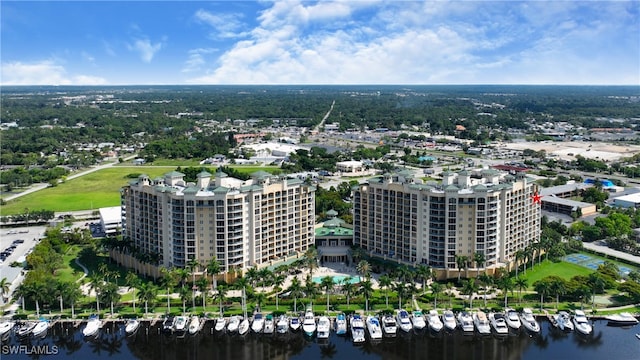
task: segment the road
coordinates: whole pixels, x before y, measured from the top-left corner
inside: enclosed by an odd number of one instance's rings
[[[321,128],[324,124],[326,120],[330,115],[333,109],[335,104],[335,99],[332,103],[330,108],[321,121],[313,130],[315,133],[319,132],[320,126]]]
[[[606,246],[600,245],[593,243],[583,242],[583,247],[587,249],[605,254],[629,261],[634,263],[640,265],[640,256],[636,256],[620,251],[612,249]]]

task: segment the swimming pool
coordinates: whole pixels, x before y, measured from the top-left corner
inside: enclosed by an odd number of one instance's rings
[[[343,284],[346,279],[351,278],[350,283],[355,284],[360,282],[360,277],[356,275],[357,276],[338,275],[334,275],[332,276],[334,284]],[[313,277],[312,279],[314,283],[319,284],[322,282],[322,277]]]

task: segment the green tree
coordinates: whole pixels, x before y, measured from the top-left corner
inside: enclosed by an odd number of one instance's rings
[[[544,305],[544,298],[551,293],[551,283],[545,279],[543,279],[536,281],[533,285],[535,290],[540,296],[540,309],[542,312],[542,309]]]
[[[365,312],[368,313],[369,309],[369,298],[373,292],[372,283],[368,279],[360,283],[360,290],[363,295],[364,295],[365,299]]]
[[[483,252],[475,252],[473,255],[473,261],[475,262],[476,266],[477,273],[476,274],[476,279],[477,277],[478,279],[479,275],[480,268],[484,267],[485,261],[486,263],[486,258]]]
[[[518,301],[521,302],[522,298],[522,291],[527,289],[528,287],[528,282],[526,278],[521,278],[517,277],[514,284],[517,289],[518,289],[519,293]]]
[[[309,269],[309,273],[311,277],[313,274],[314,269],[318,267],[318,252],[316,248],[312,246],[307,249],[307,250],[304,255],[305,262]]]
[[[197,280],[196,279],[195,285],[200,293],[201,294],[202,302],[203,312],[206,311],[206,304],[207,292],[208,282],[207,278],[203,276]]]
[[[5,277],[0,280],[0,296],[1,296],[3,300],[3,304],[5,302],[10,290],[10,284],[7,278]]]
[[[369,280],[371,271],[371,267],[368,261],[364,260],[362,260],[357,264],[356,269],[356,271],[367,280]]]
[[[456,263],[458,270],[458,282],[460,282],[461,274],[462,270],[466,269],[467,267],[468,261],[468,257],[466,256],[460,255],[456,255]]]
[[[504,305],[505,309],[508,305],[507,303],[508,301],[508,293],[509,291],[513,291],[515,285],[512,278],[510,276],[504,275],[500,277],[499,277],[497,281],[497,286],[502,292],[504,296]]]
[[[302,291],[302,286],[300,283],[299,279],[296,277],[294,277],[291,282],[289,289],[291,295],[294,299],[294,312],[297,312],[297,298],[301,297]]]
[[[473,279],[467,279],[463,281],[462,286],[462,294],[467,295],[468,295],[469,299],[469,307],[472,308],[473,301],[473,297],[474,293],[478,291],[478,285],[476,284],[475,279],[471,278]]]
[[[378,282],[380,286],[384,291],[386,304],[386,308],[390,307],[389,306],[388,299],[388,291],[391,287],[392,285],[392,281],[390,277],[386,274],[379,277]]]
[[[217,275],[221,272],[221,268],[220,264],[216,258],[212,258],[207,264],[206,269],[207,273],[212,276],[212,290],[215,290],[217,286]]]
[[[145,318],[148,313],[148,303],[155,300],[157,295],[157,288],[151,283],[144,282],[146,283],[140,283],[138,287],[139,292],[138,293],[138,297],[140,301],[144,302],[145,306]]]
[[[421,281],[421,283],[423,294],[426,293],[426,281],[430,279],[431,277],[431,270],[429,266],[421,265],[420,264],[416,270],[416,275],[417,279]]]
[[[355,290],[355,286],[352,282],[352,277],[348,277],[346,278],[345,278],[342,286],[342,290],[345,294],[347,302],[347,307],[349,307],[350,303],[350,298],[354,292]]]
[[[161,268],[162,278],[161,277],[163,286],[166,290],[167,304],[167,314],[171,313],[171,307],[170,303],[171,297],[171,292],[176,283],[176,274],[173,269],[165,268]]]
[[[219,302],[219,308],[220,316],[221,318],[224,314],[223,309],[223,303],[226,297],[227,290],[227,286],[223,286],[217,286],[216,288],[216,292],[215,296]]]
[[[133,311],[135,314],[136,310],[136,290],[139,286],[141,281],[140,280],[136,274],[130,271],[129,271],[125,277],[125,281],[127,285],[129,290],[133,290],[133,295],[132,299],[133,305]]]
[[[431,291],[434,297],[434,309],[437,309],[437,304],[438,296],[443,290],[443,285],[439,283],[435,282],[434,281],[431,285]]]
[[[322,278],[320,286],[324,289],[327,297],[327,312],[331,311],[330,310],[330,293],[333,288],[335,284],[334,283],[333,277],[329,276],[326,276]]]

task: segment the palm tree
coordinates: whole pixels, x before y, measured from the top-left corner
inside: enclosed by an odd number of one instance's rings
[[[497,279],[497,287],[501,290],[504,295],[504,305],[505,309],[507,307],[508,297],[508,292],[513,290],[514,286],[513,279],[505,274],[504,275]]]
[[[422,289],[423,294],[426,293],[426,281],[431,278],[431,270],[429,266],[421,265],[417,267],[416,274],[417,279],[421,281]]]
[[[531,270],[533,267],[533,263],[534,263],[533,259],[534,253],[534,243],[532,243],[524,249],[525,255],[525,259],[526,259],[524,268],[524,272],[526,275],[526,270],[527,266],[526,266],[530,261],[531,263]]]
[[[437,302],[438,296],[443,290],[443,285],[439,283],[435,282],[431,283],[431,291],[434,296],[434,309],[437,309]]]
[[[486,303],[487,299],[486,296],[489,291],[490,288],[493,283],[493,278],[485,273],[484,273],[477,278],[478,281],[482,286],[484,290],[483,293],[484,306],[486,309]]]
[[[255,287],[259,278],[259,272],[257,268],[258,267],[253,266],[246,271],[245,278],[248,280],[252,287]]]
[[[463,286],[462,293],[469,296],[469,307],[472,308],[473,306],[472,307],[473,296],[476,291],[478,291],[478,286],[475,282],[475,279],[468,279],[463,281]]]
[[[566,289],[565,281],[561,278],[558,277],[553,279],[550,285],[550,292],[554,294],[556,298],[556,310],[558,309],[559,305],[559,299],[560,295],[564,295],[565,294],[567,290]]]
[[[9,293],[10,289],[10,283],[6,277],[0,280],[0,296],[2,299],[4,304],[5,300],[5,297],[7,297]]]
[[[195,258],[193,258],[188,261],[186,265],[188,270],[192,277],[192,308],[195,308],[195,289],[196,291],[195,278],[196,270],[199,268],[200,264]]]
[[[450,306],[449,305],[449,309],[452,309],[452,299],[454,294],[453,291],[455,289],[454,285],[450,282],[448,282],[445,286],[448,294]]]
[[[212,290],[215,290],[217,286],[217,275],[220,273],[221,269],[220,263],[218,262],[216,258],[212,258],[207,265],[206,268],[207,273],[211,275],[212,279]]]
[[[398,296],[398,308],[402,310],[402,299],[403,297],[406,293],[406,284],[401,282],[396,282],[394,286],[394,290],[395,290]]]
[[[89,282],[89,289],[90,291],[94,291],[96,295],[96,312],[98,313],[100,312],[99,305],[99,295],[104,282],[103,281],[96,273],[93,273],[91,277],[90,275]]]
[[[389,306],[388,301],[388,291],[389,289],[392,285],[392,281],[390,277],[386,274],[381,276],[380,277],[378,281],[380,286],[384,289],[386,304],[386,308],[390,307]]]
[[[278,301],[281,290],[282,290],[281,287],[285,281],[287,277],[282,274],[278,274],[273,277],[273,285],[275,286],[276,292],[276,297],[275,295],[276,301],[276,310],[280,310],[279,309]]]
[[[349,307],[350,303],[350,298],[353,293],[355,290],[355,285],[350,281],[352,281],[352,277],[347,277],[344,281],[342,287],[342,291],[345,293],[347,302],[347,307]]]
[[[596,292],[602,291],[604,289],[605,283],[604,279],[603,279],[602,275],[597,272],[592,272],[594,273],[589,274],[588,279],[589,284],[591,288],[593,294],[592,297],[592,309],[595,308],[595,302]]]
[[[219,307],[220,315],[222,318],[223,314],[223,302],[226,296],[227,287],[225,286],[217,286],[216,289],[216,293],[215,297],[217,298],[219,302]]]
[[[539,280],[534,283],[534,288],[540,295],[540,308],[541,312],[544,305],[544,297],[548,295],[550,292],[550,282]]]
[[[103,286],[99,297],[102,302],[110,304],[111,315],[113,318],[114,310],[114,303],[116,303],[120,300],[121,296],[118,292],[118,285],[114,282],[108,282]]]
[[[475,252],[473,255],[473,260],[475,263],[477,272],[476,275],[476,279],[477,277],[478,279],[479,275],[480,268],[484,267],[486,260],[485,256],[483,252]]]
[[[171,289],[175,286],[176,282],[175,272],[173,269],[165,268],[160,268],[163,275],[162,280],[163,286],[167,291],[166,295],[167,297],[167,313],[171,312],[170,308]]]
[[[324,289],[327,297],[327,312],[329,312],[330,308],[330,292],[333,288],[335,284],[332,276],[326,276],[322,278],[320,286]]]
[[[521,278],[517,277],[514,284],[516,288],[517,288],[519,292],[519,297],[518,302],[520,305],[520,303],[522,299],[522,291],[527,289],[528,287],[528,282],[526,278]]]
[[[305,291],[308,297],[310,306],[314,305],[313,304],[313,300],[315,297],[317,288],[315,283],[313,282],[311,274],[308,274],[305,281],[304,291]]]
[[[195,284],[198,290],[200,291],[202,299],[203,312],[205,311],[206,307],[206,302],[207,292],[208,282],[207,278],[203,276],[197,280]]]
[[[183,314],[187,313],[186,312],[186,301],[188,300],[192,293],[189,289],[184,286],[183,286],[179,288],[178,292],[180,297],[182,301],[183,309]]]
[[[591,296],[591,288],[587,285],[580,285],[576,291],[577,294],[580,299],[581,307],[581,309],[584,309],[584,305],[583,307],[584,302],[588,302],[590,300]]]
[[[136,288],[138,288],[141,281],[140,280],[136,274],[131,271],[129,271],[125,277],[125,281],[127,285],[129,290],[133,290],[133,311],[135,314],[136,310]]]
[[[313,270],[318,267],[318,253],[317,249],[313,246],[312,246],[307,249],[307,250],[304,255],[305,262],[309,269],[309,275],[313,277]]]
[[[462,270],[467,268],[468,258],[467,256],[460,255],[456,255],[456,259],[455,257],[457,267],[458,269],[458,282],[460,282],[461,274]]]
[[[294,277],[291,282],[289,289],[291,295],[294,299],[294,312],[298,311],[297,310],[297,299],[302,293],[302,287],[298,278]]]
[[[69,287],[68,287],[63,295],[63,297],[66,302],[71,304],[71,308],[72,318],[75,318],[75,304],[82,296],[83,295],[81,290],[77,283],[69,283]]]
[[[153,301],[157,295],[157,288],[151,283],[140,283],[138,288],[139,290],[138,297],[140,301],[144,302],[145,306],[145,318],[148,313],[148,305],[149,301]]]
[[[357,265],[356,269],[358,273],[365,277],[368,280],[370,278],[371,268],[369,262],[365,260],[361,260]]]
[[[522,260],[526,259],[526,255],[524,251],[520,249],[515,252],[516,269],[516,273],[515,277],[518,278],[518,274],[519,266]]]
[[[371,282],[368,279],[360,283],[360,290],[365,297],[365,312],[369,313],[368,312],[368,300],[371,295],[373,292],[373,290]]]

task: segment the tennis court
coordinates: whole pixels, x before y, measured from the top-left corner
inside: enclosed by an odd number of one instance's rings
[[[568,262],[582,266],[590,269],[595,270],[601,265],[605,263],[605,261],[601,259],[585,254],[571,254],[564,257],[563,256],[563,260]],[[626,277],[633,269],[625,266],[618,265],[621,276]]]

